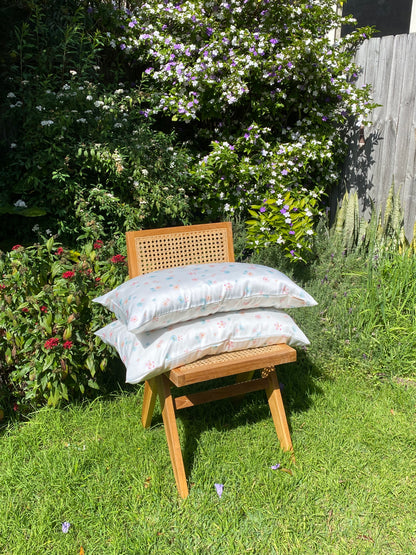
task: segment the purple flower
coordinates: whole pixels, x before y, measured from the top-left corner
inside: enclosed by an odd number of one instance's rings
[[[288,170],[285,169],[281,171],[282,176],[283,175],[287,175],[288,174]]]
[[[283,207],[280,211],[281,214],[285,215],[287,212],[288,211],[284,208]]]
[[[277,44],[279,42],[278,39],[273,38],[268,41],[272,44]]]
[[[271,466],[272,471],[273,470],[278,470],[276,469],[280,468],[280,463],[278,463],[276,464]]]
[[[292,256],[295,256],[295,254],[294,250],[291,250],[290,253]]]
[[[260,212],[263,213],[266,211],[266,207],[264,206],[263,205],[260,209]]]
[[[289,233],[291,235],[295,235],[295,232],[292,230],[290,230]]]
[[[62,523],[62,532],[66,534],[66,532],[67,534],[71,525],[69,522],[66,521]]]
[[[128,25],[130,28],[134,28],[134,27],[137,23],[137,21],[135,20],[131,20],[133,21],[130,21]]]
[[[120,46],[120,49],[123,50],[127,47],[126,46],[123,42]]]
[[[293,63],[292,62],[288,62],[287,66],[290,70],[293,66]]]
[[[220,499],[221,497],[223,492],[224,486],[225,485],[221,484],[215,483],[214,485],[217,493],[219,497]]]

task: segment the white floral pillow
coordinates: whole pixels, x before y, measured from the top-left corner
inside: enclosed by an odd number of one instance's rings
[[[155,330],[150,332],[136,333],[129,332],[125,326],[117,320],[95,332],[104,342],[116,348],[127,369],[126,382],[137,383],[171,369],[197,360],[207,355],[212,355],[220,353],[281,343],[285,343],[292,346],[304,346],[309,344],[308,339],[289,315],[281,311],[270,309],[250,310],[215,314],[199,319],[173,325],[166,329]]]
[[[260,265],[240,263],[218,263],[193,265],[160,270],[133,278],[106,294],[93,300],[110,309],[129,331],[148,331],[215,313],[262,307],[287,308],[317,305],[316,301],[305,291],[284,274],[276,269]]]

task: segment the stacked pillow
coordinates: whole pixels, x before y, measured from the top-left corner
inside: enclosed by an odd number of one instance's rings
[[[126,366],[128,383],[137,383],[173,368],[195,361],[207,355],[280,343],[296,346],[308,345],[309,341],[290,316],[278,309],[317,305],[316,301],[282,272],[262,265],[239,263],[217,263],[192,265],[161,270],[133,278],[106,294],[93,300],[110,309],[118,319],[95,333],[107,343],[115,347]]]

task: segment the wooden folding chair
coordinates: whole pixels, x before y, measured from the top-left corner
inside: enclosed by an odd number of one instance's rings
[[[265,390],[268,400],[274,424],[282,449],[293,450],[278,380],[273,366],[296,361],[296,350],[285,344],[263,347],[243,350],[205,357],[198,361],[168,371],[145,382],[145,386],[142,413],[142,422],[145,429],[150,426],[156,400],[159,396],[164,425],[175,479],[180,496],[185,499],[188,495],[188,489],[175,415],[176,410],[215,400],[238,396],[254,391]],[[234,257],[231,222],[197,225],[126,232],[129,274],[130,278],[160,269],[195,264],[225,262],[234,262]],[[236,383],[207,391],[198,392],[174,398],[171,393],[171,386],[180,387],[223,377],[237,374]],[[252,379],[256,369],[263,369],[260,378]]]

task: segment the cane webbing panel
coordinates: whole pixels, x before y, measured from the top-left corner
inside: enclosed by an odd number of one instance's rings
[[[231,224],[228,222],[218,224],[210,224],[159,229],[146,231],[128,232],[126,236],[128,253],[129,273],[131,277],[166,268],[197,264],[223,262],[230,262],[234,261]]]
[[[255,370],[262,368],[296,361],[297,353],[295,349],[285,344],[278,344],[268,346],[224,353],[217,355],[208,356],[189,364],[171,370],[167,374],[170,381],[179,387],[208,380]]]

